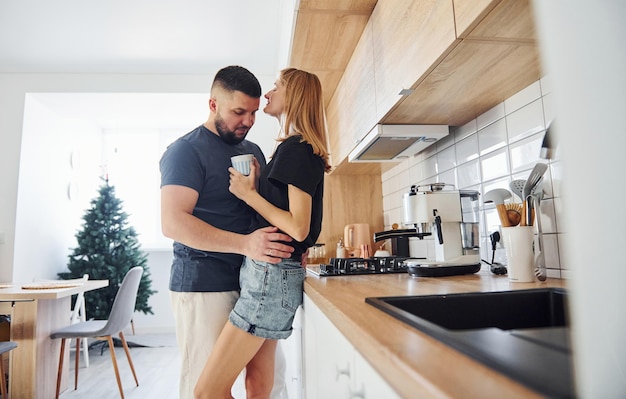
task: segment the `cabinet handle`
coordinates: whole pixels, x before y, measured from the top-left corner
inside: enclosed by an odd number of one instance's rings
[[[339,366],[336,365],[336,380],[337,382],[342,375],[347,377],[349,380],[350,376],[350,366],[348,363],[344,369],[340,369]]]
[[[349,398],[352,399],[365,399],[365,391],[363,387],[362,388],[360,391],[352,391],[350,388],[349,394]]]

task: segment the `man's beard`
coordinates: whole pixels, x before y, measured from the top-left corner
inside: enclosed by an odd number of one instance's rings
[[[222,118],[218,114],[215,119],[215,124],[217,132],[224,142],[230,145],[234,145],[238,144],[244,140],[248,133],[242,136],[237,136],[235,132],[228,130]]]

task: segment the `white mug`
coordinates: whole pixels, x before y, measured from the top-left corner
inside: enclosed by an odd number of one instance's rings
[[[246,176],[250,174],[250,164],[254,157],[254,154],[242,154],[244,155],[239,155],[231,157],[231,161],[233,168],[234,168],[241,173]]]

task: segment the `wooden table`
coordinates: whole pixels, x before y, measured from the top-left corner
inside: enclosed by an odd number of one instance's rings
[[[0,288],[0,314],[11,314],[11,324],[10,339],[18,344],[17,348],[10,353],[9,376],[9,390],[11,398],[34,399],[49,397],[55,391],[60,347],[60,340],[50,340],[50,332],[70,324],[71,296],[76,294],[101,288],[108,286],[108,280],[90,280],[83,284],[69,288],[39,289],[23,289],[18,285],[7,288]],[[65,361],[65,365],[63,386],[67,386],[67,377],[69,373],[69,361]]]

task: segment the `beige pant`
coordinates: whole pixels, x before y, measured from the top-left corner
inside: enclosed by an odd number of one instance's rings
[[[176,336],[181,358],[181,369],[179,390],[181,399],[193,399],[193,388],[223,327],[228,320],[228,316],[239,296],[238,291],[222,292],[169,292],[176,325]],[[278,344],[276,360],[274,385],[271,395],[271,399],[282,399],[287,397],[284,379],[285,369],[285,361],[284,356]],[[233,394],[237,399],[245,397],[245,390],[242,376],[239,377],[233,389]]]

